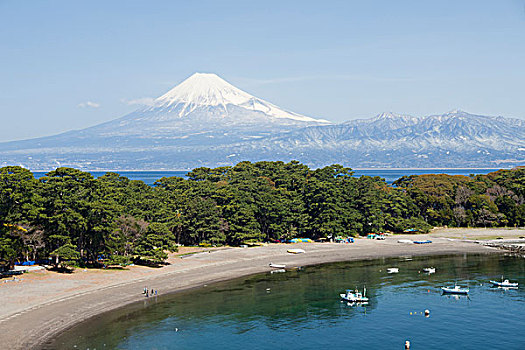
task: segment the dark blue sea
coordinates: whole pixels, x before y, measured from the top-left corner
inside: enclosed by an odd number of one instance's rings
[[[428,174],[438,174],[461,175],[468,176],[472,174],[486,174],[494,171],[498,169],[434,169],[430,170],[412,169],[408,170],[398,169],[389,169],[373,170],[354,170],[354,176],[358,177],[363,175],[370,176],[378,176],[385,179],[386,182],[390,184],[402,176]],[[116,171],[121,175],[133,180],[139,180],[144,182],[149,185],[153,185],[154,182],[164,177],[171,177],[175,176],[180,177],[185,177],[188,172],[186,171]],[[106,171],[92,171],[93,176],[98,177],[104,175]],[[47,172],[33,172],[35,177],[39,178],[45,175]]]
[[[275,274],[268,273],[216,284],[193,291],[164,296],[135,304],[77,325],[48,344],[45,349],[288,349],[403,349],[405,341],[409,340],[415,350],[450,349],[472,350],[487,349],[525,349],[525,258],[500,254],[486,255],[465,255],[384,259],[339,263],[307,267],[301,270]],[[370,303],[366,306],[350,306],[340,301],[339,294],[348,288],[354,289],[366,287]],[[521,284],[518,290],[504,290],[491,287],[489,280],[500,279],[502,275]],[[469,296],[441,295],[440,287],[455,284],[471,288]],[[430,266],[436,267],[436,274],[424,274],[421,269]],[[387,267],[399,267],[399,274],[387,274]],[[423,313],[427,308],[431,312],[428,318]]]

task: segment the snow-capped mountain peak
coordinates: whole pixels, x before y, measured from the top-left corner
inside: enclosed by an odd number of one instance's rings
[[[331,123],[325,120],[311,118],[282,109],[268,102],[253,96],[244,91],[239,89],[213,73],[195,73],[178,85],[160,97],[156,99],[154,105],[149,109],[165,109],[178,110],[179,117],[185,117],[199,107],[219,107],[228,115],[228,106],[232,105],[243,108],[250,111],[261,112],[272,118],[285,118],[303,122],[311,122],[325,124]]]
[[[213,106],[231,104],[244,104],[254,97],[230,84],[215,74],[209,73],[195,73],[178,85],[160,97],[156,99],[156,104],[166,106],[182,103],[191,103],[197,105]]]

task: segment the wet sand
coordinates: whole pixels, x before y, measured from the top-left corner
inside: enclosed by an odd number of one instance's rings
[[[466,241],[469,237],[478,240],[484,237],[489,240],[495,237],[514,238],[525,235],[525,229],[512,230],[498,229],[439,229],[427,235],[393,235],[383,241],[359,239],[353,244],[318,243],[300,244],[275,244],[251,248],[221,248],[183,256],[172,255],[169,260],[170,265],[157,269],[137,266],[131,267],[127,270],[91,270],[77,269],[73,274],[60,274],[52,272],[35,272],[22,275],[19,281],[0,280],[0,338],[3,349],[21,349],[36,348],[50,338],[80,322],[94,316],[144,299],[143,291],[144,287],[158,290],[160,295],[198,287],[211,283],[269,271],[269,262],[284,264],[288,267],[333,262],[380,258],[384,257],[434,255],[469,253],[501,253],[501,250]],[[432,244],[421,245],[396,243],[400,239],[433,240]],[[305,254],[291,254],[286,251],[291,247],[305,249]]]

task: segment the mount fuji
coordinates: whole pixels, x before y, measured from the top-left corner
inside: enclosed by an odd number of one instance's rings
[[[325,120],[311,118],[284,110],[268,102],[253,96],[235,87],[214,74],[196,73],[163,95],[153,101],[151,106],[145,107],[123,117],[85,130],[87,134],[108,137],[134,136],[138,138],[155,139],[179,143],[175,140],[184,140],[183,144],[199,143],[206,139],[208,144],[213,144],[258,138],[265,136],[271,133],[315,125],[326,125],[331,123]]]
[[[236,164],[240,161],[279,160],[287,161],[295,159],[314,167],[337,163],[352,167],[507,167],[525,164],[525,120],[475,115],[457,110],[441,115],[421,117],[384,113],[369,119],[358,119],[335,125],[324,119],[315,119],[285,110],[239,89],[214,74],[196,73],[146,106],[120,118],[88,128],[42,138],[0,143],[0,166],[21,165],[31,169],[51,169],[61,166],[98,170],[161,169],[187,169],[202,166],[212,167]]]

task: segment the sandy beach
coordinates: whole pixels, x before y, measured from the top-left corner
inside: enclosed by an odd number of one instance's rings
[[[202,286],[206,284],[268,271],[270,262],[284,264],[288,266],[302,266],[323,263],[409,255],[413,256],[470,253],[499,253],[504,251],[477,244],[468,240],[477,240],[502,238],[517,238],[525,235],[525,229],[438,229],[427,235],[402,235],[390,236],[384,241],[359,239],[353,244],[318,243],[300,244],[274,244],[250,248],[221,248],[208,250],[185,248],[178,253],[170,256],[169,265],[158,269],[136,266],[123,270],[105,270],[77,269],[73,274],[60,274],[46,271],[23,274],[18,281],[0,279],[0,299],[2,303],[0,310],[0,336],[3,348],[10,349],[38,348],[42,343],[79,322],[94,316],[144,299],[142,292],[145,287],[158,290],[160,298],[165,294]],[[399,239],[433,240],[432,244],[421,245],[397,243]],[[286,253],[290,247],[304,249],[306,253],[297,255]],[[193,254],[179,255],[184,252]]]

